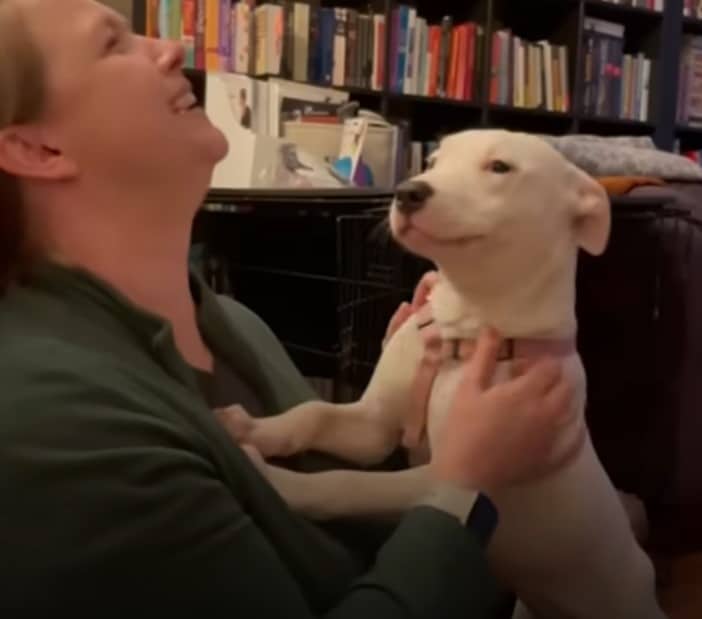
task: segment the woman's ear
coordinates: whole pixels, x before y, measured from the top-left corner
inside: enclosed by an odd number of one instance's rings
[[[591,255],[600,255],[605,251],[609,238],[611,226],[611,219],[610,200],[604,188],[593,178],[572,164],[574,187],[575,192],[573,212],[574,232],[577,245]]]
[[[27,126],[10,126],[0,131],[0,168],[13,176],[29,179],[54,180],[60,181],[75,178],[78,173],[77,164],[60,151],[46,144],[38,128]]]

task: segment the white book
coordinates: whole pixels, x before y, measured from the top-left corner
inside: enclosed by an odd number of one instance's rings
[[[561,77],[561,83],[563,88],[562,107],[560,111],[565,112],[569,112],[570,94],[569,76],[568,53],[568,48],[565,46],[559,46],[559,62]]]
[[[306,82],[308,78],[309,38],[309,29],[310,5],[302,2],[295,2],[294,7],[294,56],[293,79],[297,81]]]
[[[555,111],[554,92],[552,65],[552,53],[551,44],[547,41],[540,41],[539,44],[542,49],[542,74],[545,78],[545,81],[543,85],[545,97],[545,102],[546,110],[551,111]]]
[[[647,58],[643,60],[642,81],[641,88],[642,86],[642,106],[641,121],[648,121],[649,117],[650,89],[650,83],[652,64],[651,59]]]
[[[414,65],[415,57],[415,32],[416,28],[417,12],[416,8],[411,7],[408,12],[407,48],[403,89],[404,94],[414,94],[416,82],[415,77],[416,69]]]
[[[422,64],[426,58],[422,58],[423,24],[427,24],[423,18],[417,17],[416,19],[414,33],[413,60],[414,73],[411,94],[420,94],[423,90],[423,82],[424,76],[422,72]],[[422,81],[420,84],[420,78]]]

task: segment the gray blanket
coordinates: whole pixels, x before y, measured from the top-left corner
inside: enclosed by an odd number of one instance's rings
[[[620,136],[612,137],[588,135],[545,136],[540,136],[562,153],[566,158],[592,176],[646,176],[659,178],[668,181],[702,181],[702,167],[688,159],[677,154],[657,149],[650,137]]]

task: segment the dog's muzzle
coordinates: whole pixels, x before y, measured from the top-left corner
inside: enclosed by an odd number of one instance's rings
[[[397,209],[403,214],[409,216],[423,208],[429,198],[433,195],[434,191],[431,185],[423,181],[417,180],[408,180],[399,184],[396,190],[396,201]]]

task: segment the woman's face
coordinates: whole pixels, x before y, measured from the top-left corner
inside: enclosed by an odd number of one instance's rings
[[[134,35],[125,21],[114,11],[92,0],[16,0],[23,11],[28,27],[47,62],[47,101],[42,118],[36,123],[49,161],[54,157],[54,169],[68,176],[100,178],[136,183],[173,180],[179,174],[210,169],[226,154],[227,144],[222,134],[209,121],[201,109],[190,109],[194,101],[189,83],[182,74],[183,50],[179,43],[149,39]]]

